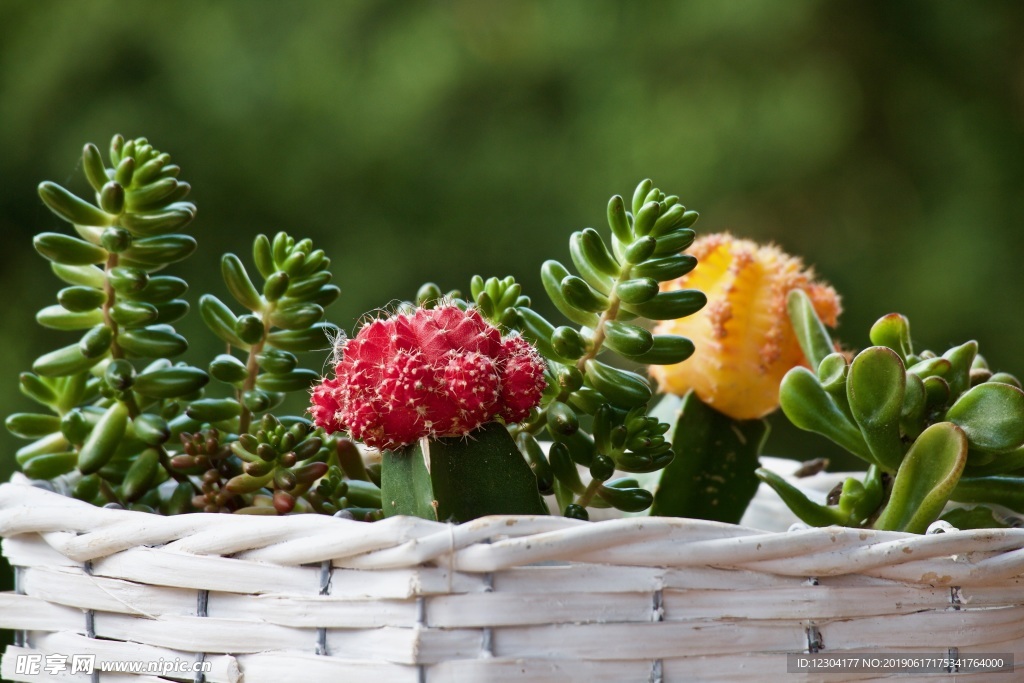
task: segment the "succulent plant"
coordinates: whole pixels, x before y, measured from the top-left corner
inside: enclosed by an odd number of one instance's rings
[[[1017,379],[1005,373],[992,373],[972,340],[937,355],[929,351],[914,352],[908,320],[900,314],[885,315],[874,324],[869,335],[873,345],[851,357],[836,353],[808,298],[799,292],[791,293],[788,306],[801,344],[814,369],[794,368],[783,379],[779,398],[784,413],[796,427],[822,434],[869,464],[864,480],[847,479],[832,506],[809,501],[801,491],[765,469],[758,472],[805,522],[814,525],[841,524],[921,533],[941,515],[949,499],[1003,505],[1022,511],[1024,456],[1024,394]]]
[[[548,361],[548,386],[538,412],[511,431],[534,469],[543,493],[555,495],[558,508],[566,515],[587,519],[587,506],[609,506],[636,513],[650,507],[653,497],[636,478],[614,476],[618,473],[650,473],[664,468],[675,456],[665,436],[671,425],[647,415],[653,392],[645,376],[618,366],[623,362],[642,366],[681,363],[694,353],[692,340],[677,334],[650,333],[645,320],[675,320],[691,315],[706,305],[706,295],[697,289],[661,290],[661,284],[682,276],[697,266],[695,257],[683,252],[696,238],[692,228],[699,215],[645,180],[633,192],[630,212],[621,196],[612,196],[606,213],[611,232],[610,247],[596,230],[589,228],[570,235],[570,257],[579,274],[575,275],[557,260],[546,261],[541,268],[542,283],[553,304],[573,325],[554,326],[525,302],[517,306],[515,324]],[[546,456],[535,437],[545,431],[554,443]],[[592,435],[581,427],[581,416],[592,416]],[[578,467],[589,469],[589,482],[583,483]]]
[[[83,148],[82,166],[95,194],[95,205],[48,181],[39,186],[40,197],[53,212],[73,225],[76,236],[46,232],[35,237],[35,249],[50,262],[54,274],[68,285],[57,294],[58,303],[40,310],[36,320],[52,329],[82,332],[79,341],[43,355],[20,377],[21,390],[48,412],[13,414],[5,422],[12,433],[32,441],[15,455],[28,476],[50,481],[86,501],[168,513],[197,511],[280,513],[311,508],[304,496],[332,465],[340,469],[343,442],[313,429],[303,416],[275,418],[267,412],[280,404],[288,392],[306,392],[320,375],[299,365],[298,353],[323,348],[332,326],[322,321],[324,309],[338,297],[339,289],[330,283],[329,259],[308,240],[297,241],[285,233],[255,238],[252,257],[264,283],[258,290],[238,256],[226,254],[220,263],[226,288],[245,311],[241,316],[211,293],[199,298],[201,318],[226,347],[205,369],[168,359],[185,353],[189,343],[170,325],[188,313],[187,281],[161,271],[186,258],[197,248],[195,239],[180,232],[194,219],[195,206],[184,201],[190,185],[178,179],[180,168],[143,138],[127,141],[115,135],[110,146],[110,168],[94,144]],[[222,387],[219,392],[209,385],[212,377]],[[351,476],[367,476],[349,465]]]

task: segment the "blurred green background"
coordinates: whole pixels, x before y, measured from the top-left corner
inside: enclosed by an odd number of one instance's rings
[[[200,212],[194,228],[201,250],[175,271],[192,281],[192,301],[204,290],[223,294],[217,259],[224,250],[236,250],[248,261],[252,235],[285,229],[326,249],[344,297],[329,311],[330,320],[351,331],[361,313],[413,295],[424,279],[463,289],[472,274],[516,276],[544,309],[537,270],[545,258],[567,259],[569,232],[591,224],[604,230],[605,203],[646,176],[702,213],[699,233],[728,230],[800,253],[846,297],[839,335],[849,346],[863,346],[870,323],[891,310],[908,314],[920,345],[940,348],[975,337],[993,367],[1024,374],[1021,257],[1024,234],[1024,3],[1013,1],[717,0],[713,1],[487,0],[336,2],[164,2],[3,0],[0,10],[0,225],[7,246],[0,253],[0,344],[7,356],[0,372],[0,413],[29,407],[17,390],[17,375],[41,352],[72,341],[36,327],[33,311],[52,302],[59,284],[30,246],[35,231],[66,229],[39,201],[34,186],[48,178],[85,193],[78,161],[83,142],[106,144],[112,134],[144,135],[181,165]],[[769,451],[803,458],[832,453],[819,438],[795,434],[777,421]],[[188,358],[201,367],[217,351],[194,314],[178,327],[194,340]],[[0,480],[9,477],[13,458],[0,459]],[[18,445],[4,432],[5,452]]]

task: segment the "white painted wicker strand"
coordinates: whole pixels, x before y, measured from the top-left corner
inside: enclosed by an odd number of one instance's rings
[[[824,652],[1012,653],[1024,662],[1024,529],[952,532],[925,536],[834,528],[775,533],[704,521],[639,517],[590,523],[556,517],[491,517],[456,526],[398,517],[369,524],[312,515],[265,517],[196,514],[172,517],[97,508],[29,485],[23,480],[0,486],[0,528],[4,554],[17,569],[19,593],[0,594],[0,628],[29,632],[27,641],[9,649],[0,665],[0,678],[15,681],[51,680],[15,674],[14,655],[27,652],[96,654],[100,660],[206,659],[213,666],[205,681],[357,681],[409,683],[536,681],[690,681],[821,680],[822,676],[786,674],[786,653],[820,649]],[[190,674],[172,678],[103,674],[101,681],[193,680]],[[980,672],[960,676],[972,680],[1016,680]],[[845,674],[834,680],[874,680],[879,674]]]

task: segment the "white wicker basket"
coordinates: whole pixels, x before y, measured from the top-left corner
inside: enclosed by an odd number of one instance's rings
[[[590,523],[555,517],[494,517],[454,526],[401,517],[370,524],[313,515],[274,518],[200,514],[168,517],[98,508],[16,481],[0,486],[0,529],[4,554],[16,569],[19,593],[0,593],[0,628],[20,630],[18,645],[8,648],[0,669],[4,681],[136,681],[193,680],[193,674],[32,676],[16,673],[16,654],[95,654],[100,661],[206,660],[211,666],[206,682],[361,681],[408,683],[538,681],[637,682],[654,681],[877,680],[884,673],[787,674],[787,653],[1012,653],[1019,663],[1024,656],[1024,529],[952,532],[925,536],[834,528],[772,532],[704,521],[639,517]],[[1020,674],[960,673],[956,680],[1020,680]]]

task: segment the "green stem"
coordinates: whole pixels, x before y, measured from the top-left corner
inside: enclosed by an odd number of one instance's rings
[[[102,495],[110,502],[118,504],[127,509],[127,507],[122,499],[118,496],[116,492],[106,480],[101,477],[99,479],[99,485]]]
[[[589,350],[577,361],[576,366],[580,372],[585,372],[587,361],[596,357],[601,349],[606,335],[605,328],[606,323],[616,320],[619,311],[620,300],[616,292],[618,285],[628,279],[633,266],[627,263],[620,272],[612,285],[609,297],[609,304],[599,319],[594,331],[593,344]]]
[[[586,508],[596,494],[602,484],[602,482],[597,479],[592,479],[583,494],[582,493],[576,501],[576,504]]]
[[[264,311],[260,312],[264,327],[264,331],[261,340],[250,346],[246,367],[247,376],[242,386],[238,391],[237,398],[242,407],[239,419],[239,434],[248,433],[252,419],[252,413],[246,406],[243,399],[245,393],[254,389],[259,371],[257,356],[262,350],[264,346],[271,327],[269,319],[277,305],[273,302],[269,302]]]
[[[112,358],[119,359],[124,357],[123,351],[118,343],[119,328],[116,322],[112,319],[111,310],[116,300],[116,293],[110,281],[109,277],[105,277],[104,288],[106,299],[102,307],[102,312],[104,323],[112,332],[112,339],[110,347],[110,351]],[[119,264],[119,257],[117,253],[110,253],[106,262],[104,271],[105,275],[109,275],[109,272]]]

